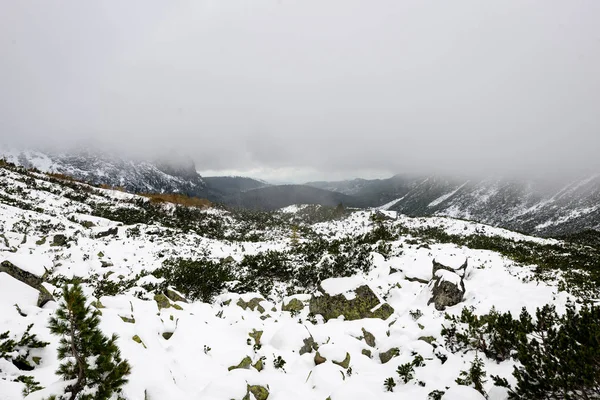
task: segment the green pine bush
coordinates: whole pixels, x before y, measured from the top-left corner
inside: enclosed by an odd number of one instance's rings
[[[76,283],[71,286],[64,285],[62,300],[54,316],[49,320],[49,328],[52,334],[60,336],[58,351],[58,358],[62,361],[57,372],[65,381],[74,381],[66,389],[64,394],[57,398],[75,400],[108,400],[115,394],[120,393],[122,387],[127,381],[127,376],[131,373],[131,368],[127,360],[123,360],[116,342],[118,338],[114,333],[110,339],[103,334],[99,327],[99,311],[86,303],[86,298],[80,285]]]

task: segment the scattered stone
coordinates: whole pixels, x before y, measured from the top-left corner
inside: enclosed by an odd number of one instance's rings
[[[422,336],[417,339],[420,340],[425,341],[427,343],[431,345],[432,343],[436,341],[436,338],[432,336]]]
[[[259,372],[263,370],[264,369],[263,358],[260,358],[259,360],[255,362],[256,363],[251,366],[254,368]]]
[[[187,303],[187,300],[180,294],[174,290],[169,288],[165,291],[165,295],[172,301],[177,302],[182,302]]]
[[[61,234],[56,234],[58,235],[54,235],[52,244],[50,245],[53,246],[65,246],[67,243],[67,238],[65,235]]]
[[[258,310],[261,314],[265,312],[264,306],[260,305],[260,302],[265,301],[263,298],[255,297],[257,298],[252,298],[250,301],[246,302],[241,298],[238,300],[236,304],[244,310],[248,309],[248,308],[253,311]]]
[[[255,344],[256,345],[260,345],[260,339],[263,333],[263,331],[258,331],[254,329],[248,335],[254,340]]]
[[[362,328],[363,336],[365,340],[366,343],[371,347],[375,347],[376,345],[376,341],[374,335]]]
[[[318,295],[313,295],[310,300],[309,307],[311,314],[321,314],[325,320],[335,319],[343,315],[346,320],[354,320],[366,318],[379,318],[384,320],[393,314],[394,310],[389,304],[380,302],[379,298],[375,294],[367,285],[363,285],[353,290],[354,295],[352,299],[348,300],[345,294],[329,295],[320,287],[319,290],[322,294]]]
[[[282,304],[282,311],[286,311],[290,312],[292,311],[296,311],[298,312],[303,310],[305,306],[301,300],[294,298],[293,298],[286,304]]]
[[[468,260],[466,258],[463,264],[457,268],[456,269],[449,266],[447,266],[439,262],[435,259],[433,261],[432,274],[435,278],[437,270],[443,269],[451,272],[456,273],[463,278],[468,264]]]
[[[372,358],[372,354],[371,350],[367,349],[364,349],[360,352],[364,355],[370,358]]]
[[[247,356],[242,359],[242,360],[238,365],[229,367],[228,370],[229,371],[236,369],[249,369],[252,363],[251,357]]]
[[[251,394],[252,394],[254,399],[257,400],[265,400],[269,397],[269,393],[268,389],[260,385],[247,385],[247,393],[242,400],[252,400]]]
[[[405,279],[408,281],[412,282],[416,282],[424,284],[426,284],[430,281],[416,277],[410,277],[406,276]]]
[[[116,227],[108,229],[108,230],[97,233],[95,237],[98,238],[100,238],[110,236],[114,236],[118,234],[118,228]]]
[[[54,298],[42,284],[44,279],[20,268],[8,261],[0,262],[0,272],[4,272],[27,285],[39,291],[39,294],[37,302],[37,307],[43,307],[48,301],[54,301]]]
[[[392,348],[385,352],[379,353],[379,357],[382,364],[384,364],[388,362],[393,358],[399,356],[400,352],[399,348]]]
[[[163,294],[157,294],[153,297],[156,302],[158,306],[159,310],[165,308],[169,308],[171,305],[167,297]]]
[[[46,242],[47,237],[45,236],[43,236],[43,237],[35,242],[37,246],[38,245],[44,245]]]
[[[142,344],[143,347],[146,348],[147,348],[146,346],[138,335],[134,335],[131,339],[137,343]]]
[[[338,365],[347,370],[350,364],[351,357],[349,353],[347,351],[345,359],[341,361],[338,361],[332,360],[333,363]]]
[[[434,303],[436,310],[441,311],[445,310],[446,307],[459,304],[463,299],[465,291],[464,281],[463,278],[456,274],[445,269],[438,269],[429,285],[431,289],[432,296],[428,302],[428,305]]]
[[[314,358],[315,365],[319,365],[327,361],[327,359],[320,355],[318,351],[317,351]]]
[[[303,339],[304,344],[300,349],[298,354],[302,355],[306,353],[311,353],[314,349],[315,351],[319,348],[317,344],[312,336],[308,337],[310,338]]]
[[[97,226],[91,221],[85,220],[80,222],[83,227],[88,228],[88,229]]]
[[[134,324],[135,322],[135,318],[130,318],[122,316],[119,317],[126,323],[130,323]]]

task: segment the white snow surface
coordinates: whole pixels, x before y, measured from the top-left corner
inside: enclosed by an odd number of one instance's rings
[[[443,364],[435,357],[433,347],[418,338],[431,335],[441,342],[440,330],[445,322],[444,314],[428,304],[433,259],[458,267],[468,258],[469,267],[464,279],[466,291],[463,303],[445,310],[450,315],[459,314],[463,307],[473,307],[476,314],[487,314],[492,307],[518,315],[522,307],[531,310],[551,302],[561,311],[570,297],[553,284],[531,281],[531,268],[519,266],[496,252],[470,249],[450,244],[432,244],[426,248],[410,243],[410,236],[391,243],[393,253],[388,259],[373,251],[373,270],[356,276],[323,280],[321,287],[330,294],[348,293],[365,283],[395,309],[393,315],[386,321],[380,319],[309,321],[307,306],[298,315],[281,311],[282,303],[291,297],[272,297],[261,303],[265,311],[243,309],[236,304],[240,298],[248,301],[261,295],[225,293],[209,304],[198,301],[176,303],[180,308],[159,308],[151,296],[138,298],[139,285],[158,282],[155,277],[147,276],[122,294],[94,299],[92,287],[84,283],[84,289],[90,300],[99,300],[102,304],[101,328],[106,335],[119,334],[118,344],[123,356],[132,364],[132,372],[122,394],[126,400],[163,399],[243,399],[248,385],[264,385],[270,392],[269,399],[336,400],[391,399],[397,398],[424,399],[432,390],[444,390],[446,400],[483,399],[474,389],[458,386],[455,381],[461,370],[467,370],[475,355],[471,352],[447,353],[448,361]],[[128,226],[106,219],[87,215],[88,207],[53,190],[57,188],[42,179],[36,181],[37,189],[28,188],[19,174],[0,168],[0,194],[12,198],[14,187],[25,187],[26,195],[18,195],[22,201],[32,205],[31,211],[0,202],[0,231],[6,239],[0,238],[0,262],[7,260],[35,275],[42,276],[48,269],[54,275],[86,277],[108,274],[113,281],[132,278],[143,270],[154,271],[169,257],[194,257],[206,251],[215,260],[230,256],[239,261],[245,254],[290,249],[289,232],[273,229],[263,242],[221,241],[157,225],[140,224]],[[30,357],[41,357],[40,365],[29,372],[45,389],[30,395],[27,399],[43,399],[66,386],[55,373],[59,364],[56,355],[59,338],[50,334],[46,324],[57,308],[56,301],[37,308],[37,291],[4,273],[0,273],[0,332],[9,331],[12,338],[18,339],[30,323],[39,339],[50,342],[49,347],[32,350]],[[417,218],[400,216],[390,224],[413,227],[435,226],[453,234],[497,235],[516,240],[552,243],[556,241],[531,237],[501,229],[445,217]],[[374,211],[356,211],[343,220],[320,223],[310,226],[314,231],[330,239],[361,235],[373,228],[369,219]],[[0,360],[0,400],[22,399],[23,384],[14,380],[24,373],[5,360]],[[407,384],[399,383],[393,393],[384,391],[383,380],[396,374],[397,367],[412,360],[412,351],[425,357],[425,366],[415,368],[415,379]],[[512,378],[513,361],[498,363],[484,358],[486,373]],[[98,199],[112,206],[137,196],[104,189]],[[315,366],[315,351],[299,355],[300,349],[311,336],[327,362]],[[254,363],[263,357],[265,368],[260,372],[252,368],[228,370],[248,355]],[[400,355],[384,365],[377,355],[394,347],[400,348]],[[492,400],[507,399],[506,393],[495,389],[490,379],[484,385]],[[263,331],[259,350],[248,344],[248,334],[254,330]],[[52,236],[60,233],[69,237],[69,246],[51,246]],[[234,220],[223,210],[205,210],[221,218],[237,230]],[[97,239],[95,233],[118,225],[118,234]],[[375,348],[369,347],[362,338],[364,329],[376,336]],[[352,373],[332,362],[344,360],[347,352],[351,358]],[[280,355],[286,362],[283,369],[276,369],[273,362]],[[92,221],[96,226],[88,229],[73,220]],[[445,279],[456,279],[450,271],[437,271]],[[417,323],[409,314],[418,309],[422,314]],[[60,289],[46,284],[58,299]],[[297,297],[305,301],[310,299],[311,292]],[[372,359],[362,353],[366,348],[373,352]],[[174,333],[168,341],[162,336],[165,332]],[[293,212],[300,207],[288,207],[284,212]],[[131,340],[136,334],[144,344]],[[139,228],[139,234],[131,235],[132,228]]]

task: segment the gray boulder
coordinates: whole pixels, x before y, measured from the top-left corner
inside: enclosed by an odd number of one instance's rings
[[[0,272],[3,272],[35,289],[39,291],[37,306],[41,307],[49,301],[53,301],[55,299],[42,284],[44,279],[20,268],[8,261],[3,261],[0,265]]]
[[[444,269],[440,269],[436,271],[434,276],[429,285],[432,295],[427,305],[434,303],[436,310],[441,311],[445,310],[446,307],[453,306],[460,303],[463,299],[465,291],[465,287],[463,278],[454,272]]]

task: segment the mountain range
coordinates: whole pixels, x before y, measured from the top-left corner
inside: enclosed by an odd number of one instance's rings
[[[295,204],[319,204],[327,206],[342,204],[348,207],[385,209],[416,217],[437,215],[471,220],[527,233],[548,236],[562,235],[591,229],[600,231],[600,174],[559,185],[531,179],[509,179],[503,178],[463,179],[454,177],[426,176],[399,174],[387,179],[357,179],[332,182],[328,181],[310,182],[303,185],[272,185],[264,181],[245,177],[201,177],[191,159],[141,161],[121,158],[116,156],[87,151],[68,153],[5,150],[0,152],[0,156],[18,165],[66,175],[95,184],[123,188],[134,193],[180,193],[235,207],[265,210],[272,210]]]

